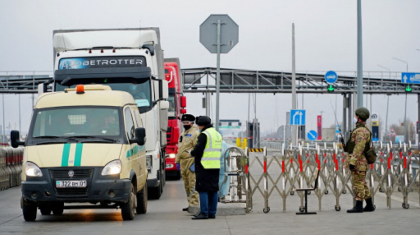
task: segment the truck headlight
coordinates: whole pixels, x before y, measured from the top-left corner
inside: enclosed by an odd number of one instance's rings
[[[147,155],[146,158],[146,165],[147,169],[151,169],[152,167],[152,155]]]
[[[34,163],[30,162],[26,162],[25,165],[25,172],[26,176],[33,177],[42,177],[43,175],[39,167]]]
[[[103,169],[101,175],[111,175],[120,174],[121,172],[122,167],[121,162],[120,160],[116,160],[109,162]]]
[[[176,154],[170,154],[169,153],[168,158],[175,158],[176,156]]]

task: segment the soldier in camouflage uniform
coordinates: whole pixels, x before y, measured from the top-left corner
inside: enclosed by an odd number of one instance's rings
[[[350,136],[345,146],[345,151],[349,153],[348,158],[349,169],[351,170],[353,182],[353,188],[355,195],[356,204],[353,209],[346,211],[349,213],[355,213],[370,212],[375,210],[372,200],[371,196],[370,191],[365,180],[367,169],[368,171],[368,165],[367,160],[364,153],[366,146],[370,143],[371,139],[371,133],[369,129],[365,126],[366,122],[370,115],[369,110],[363,107],[361,107],[355,110],[355,119],[356,125],[355,129],[351,132]],[[367,205],[363,209],[363,200],[366,200]]]
[[[189,206],[181,210],[184,211],[188,211],[189,207],[198,207],[199,203],[199,196],[197,191],[195,191],[196,177],[195,172],[192,172],[190,168],[194,163],[195,161],[194,157],[189,154],[194,148],[197,143],[197,140],[199,133],[198,127],[194,125],[195,117],[189,114],[184,114],[181,118],[185,131],[180,135],[178,145],[178,152],[175,161],[177,165],[177,168],[181,171],[181,175],[184,181],[185,190],[187,195],[187,199]]]

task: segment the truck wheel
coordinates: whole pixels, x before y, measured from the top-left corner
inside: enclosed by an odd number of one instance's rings
[[[181,178],[181,173],[182,172],[178,171],[177,170],[175,178],[176,180],[180,180]]]
[[[41,214],[44,215],[50,215],[52,211],[52,208],[48,206],[41,206],[40,209]]]
[[[21,198],[21,203],[23,215],[25,221],[34,221],[36,220],[37,212],[37,206],[32,204],[28,202],[24,202],[23,198]]]
[[[136,198],[137,196],[137,202],[136,213],[139,214],[145,214],[147,211],[147,201],[148,197],[147,192],[147,184],[146,184],[141,191],[137,193]]]
[[[161,183],[160,183],[158,187],[149,188],[148,191],[148,198],[153,199],[158,199],[160,198],[162,194]]]
[[[133,220],[135,215],[136,203],[136,195],[135,193],[133,184],[131,184],[130,190],[130,194],[129,198],[127,202],[122,204],[121,207],[121,213],[123,220]]]
[[[64,202],[61,202],[54,204],[52,210],[54,215],[58,216],[63,214],[64,210]]]

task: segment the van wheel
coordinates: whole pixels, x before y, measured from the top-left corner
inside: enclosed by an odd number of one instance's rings
[[[41,214],[44,215],[50,215],[52,211],[52,208],[48,206],[41,206],[40,209]]]
[[[23,215],[25,221],[34,221],[36,220],[37,212],[37,206],[28,202],[24,202],[23,198],[21,198],[21,203]]]
[[[145,214],[147,211],[147,202],[148,198],[147,189],[147,184],[146,184],[141,191],[137,193],[136,198],[137,196],[137,202],[136,213],[139,214]]]
[[[64,210],[64,202],[61,202],[54,204],[52,210],[54,215],[59,216],[63,214]]]
[[[131,184],[130,189],[130,194],[129,198],[127,202],[122,204],[121,207],[121,213],[123,220],[133,220],[135,215],[136,203],[136,195],[135,193],[133,184]]]

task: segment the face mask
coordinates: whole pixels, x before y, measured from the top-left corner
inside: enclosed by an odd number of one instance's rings
[[[356,124],[358,121],[358,119],[354,117],[354,123]]]
[[[192,127],[189,125],[184,125],[183,128],[184,126],[185,130],[188,130]]]

